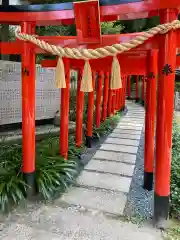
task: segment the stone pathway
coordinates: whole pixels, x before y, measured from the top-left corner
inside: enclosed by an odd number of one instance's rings
[[[62,201],[63,201],[69,204],[78,205],[82,206],[88,209],[95,209],[99,211],[107,212],[112,214],[123,215],[123,214],[127,199],[127,195],[129,191],[134,170],[139,143],[144,123],[144,109],[140,106],[130,103],[128,103],[128,112],[119,123],[114,131],[112,132],[93,157],[77,180],[77,186],[69,190],[68,193],[63,196]]]
[[[59,240],[112,240],[130,240],[134,239],[158,240],[162,239],[161,234],[150,226],[144,226],[140,228],[136,225],[122,221],[122,216],[125,208],[134,170],[139,143],[144,121],[144,109],[140,106],[128,102],[128,112],[119,123],[117,127],[101,146],[78,178],[76,186],[70,188],[66,194],[52,204],[37,206],[29,206],[27,213],[19,210],[12,214],[8,221],[8,225],[4,227],[0,235],[0,239],[9,240],[36,240]]]

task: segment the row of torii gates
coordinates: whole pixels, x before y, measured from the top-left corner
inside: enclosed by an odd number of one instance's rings
[[[175,69],[180,63],[179,59],[176,56],[180,41],[178,41],[180,35],[180,31],[176,31],[172,30],[162,35],[158,35],[145,42],[144,44],[132,50],[118,55],[118,59],[121,65],[122,89],[112,90],[109,87],[111,69],[112,57],[107,57],[103,59],[90,60],[90,65],[92,70],[93,82],[95,82],[95,76],[98,72],[98,86],[96,92],[96,126],[99,127],[101,122],[111,115],[125,107],[126,85],[128,77],[132,75],[141,76],[146,76],[146,107],[145,130],[144,178],[144,188],[151,191],[153,187],[153,175],[155,176],[154,191],[154,218],[156,222],[163,220],[168,218],[170,189],[171,154],[172,142],[172,131],[175,73]],[[89,48],[93,49],[117,43],[127,42],[136,36],[141,35],[142,33],[107,35],[101,35],[100,30],[100,22],[105,21],[112,21],[122,19],[132,19],[156,16],[160,16],[160,23],[166,23],[177,19],[180,5],[180,0],[114,0],[110,1],[100,0],[100,2],[96,1],[91,1],[80,3],[69,3],[37,5],[25,5],[4,7],[0,7],[0,22],[15,25],[21,25],[21,31],[30,34],[35,34],[35,26],[69,24],[76,23],[77,36],[39,36],[38,38],[52,44],[72,48]],[[23,172],[26,180],[29,185],[33,187],[35,168],[35,57],[37,53],[44,53],[46,52],[31,43],[18,40],[11,42],[0,42],[0,50],[1,54],[20,54],[22,58],[22,125],[23,147]],[[60,154],[67,159],[68,149],[69,98],[70,90],[70,68],[79,71],[77,95],[76,142],[77,147],[82,144],[83,103],[84,93],[80,91],[80,85],[82,70],[84,64],[83,60],[64,58],[66,88],[61,89],[61,109],[60,132]],[[86,133],[87,145],[91,146],[93,122],[94,96],[95,88],[94,91],[88,93],[87,131]],[[58,60],[44,60],[40,63],[44,67],[56,67]],[[101,113],[101,94],[103,88],[103,107]],[[154,147],[155,143],[154,138],[156,136],[156,157]],[[155,172],[154,169],[154,159],[156,159],[155,164]],[[155,133],[155,121],[156,123],[156,134]]]

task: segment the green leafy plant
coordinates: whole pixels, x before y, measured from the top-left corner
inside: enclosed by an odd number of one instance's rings
[[[48,199],[53,198],[56,192],[60,193],[64,191],[74,179],[77,174],[77,157],[81,152],[83,148],[76,148],[74,143],[72,144],[73,139],[71,136],[69,139],[69,159],[65,160],[59,156],[59,137],[49,137],[42,141],[37,143],[36,148],[36,171],[35,178],[37,190],[40,194],[43,199]],[[26,193],[28,187],[23,179],[23,175],[21,171],[22,165],[22,159],[21,157],[22,149],[21,145],[15,144],[11,146],[7,145],[1,145],[0,150],[0,211],[4,212],[10,208],[10,206],[18,204],[21,201],[25,199]]]
[[[57,191],[59,192],[63,192],[73,180],[77,172],[77,166],[75,161],[71,160],[65,160],[61,157],[50,157],[42,155],[43,156],[38,156],[36,162],[36,183],[37,189],[38,191],[45,200],[50,199],[52,198]]]
[[[37,144],[36,169],[36,181],[37,189],[44,199],[48,199],[52,198],[54,194],[58,191],[59,192],[63,192],[73,180],[77,173],[77,165],[76,160],[78,155],[82,150],[82,148],[79,149],[75,147],[74,142],[73,136],[69,136],[68,160],[64,160],[63,158],[59,156],[59,137],[50,137],[41,142]]]
[[[21,201],[24,200],[27,188],[27,186],[23,179],[23,177],[21,171],[21,146],[17,145],[8,146],[4,145],[1,145],[0,150],[0,211],[4,212],[8,210],[10,205],[17,204]]]
[[[180,216],[180,175],[180,125],[175,121],[174,120],[173,128],[172,147],[172,161],[171,180],[171,213],[177,217],[179,218]]]
[[[121,116],[119,112],[118,112],[113,116],[108,118],[103,122],[101,124],[99,128],[93,127],[93,137],[96,138],[100,138],[100,137],[108,135],[115,127],[119,121]]]

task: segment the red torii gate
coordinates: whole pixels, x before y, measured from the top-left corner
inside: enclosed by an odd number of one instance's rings
[[[147,85],[146,110],[145,139],[145,164],[144,187],[149,190],[152,190],[154,157],[154,137],[155,111],[157,120],[156,129],[156,160],[154,213],[155,221],[158,222],[168,217],[170,186],[170,174],[172,138],[173,101],[174,97],[174,69],[179,63],[178,59],[176,63],[176,51],[180,43],[176,41],[180,31],[170,31],[162,36],[157,36],[147,41],[146,43],[135,49],[119,55],[118,58],[122,68],[121,73],[123,78],[129,75],[144,75],[148,76]],[[99,21],[109,21],[120,19],[132,19],[160,15],[160,23],[166,23],[177,19],[178,11],[180,4],[179,0],[152,0],[150,4],[148,0],[130,0],[117,3],[112,1],[106,4],[102,1],[99,8],[97,2],[89,2],[74,4],[74,9],[72,3],[46,5],[43,11],[41,5],[14,7],[7,8],[1,7],[0,18],[0,23],[20,24],[24,33],[35,34],[35,26],[40,25],[49,25],[70,24],[74,23],[76,18],[77,37],[51,37],[47,36],[38,38],[53,44],[68,47],[95,48],[128,41],[141,33],[100,36],[99,25]],[[17,40],[14,42],[0,44],[0,50],[2,54],[21,54],[22,58],[22,111],[23,157],[23,172],[29,185],[33,186],[35,167],[35,58],[35,54],[44,52],[39,48],[28,42],[24,42]],[[67,158],[68,140],[68,124],[70,68],[81,71],[84,64],[83,60],[65,59],[64,62],[66,74],[66,88],[62,90],[61,107],[61,140],[61,155]],[[90,60],[90,64],[93,72],[93,80],[95,77],[95,71],[99,71],[99,77],[103,78],[103,71],[109,80],[110,68],[112,61],[112,57],[107,57],[100,60]],[[78,113],[76,135],[77,145],[81,145],[81,136],[82,116],[80,116],[83,106],[82,104],[83,94],[78,86],[78,98],[77,105]],[[88,122],[87,129],[87,141],[89,146],[92,132],[92,120],[93,92],[89,94]],[[104,89],[105,103],[102,120],[106,118],[106,106],[109,115],[114,111],[111,105],[113,100],[107,105],[107,94],[109,90],[107,82]],[[125,93],[125,79],[123,82],[123,90],[115,90],[116,96],[120,96],[119,91],[122,97],[117,109],[124,107]],[[43,67],[56,67],[57,61],[46,60],[41,62]],[[157,73],[159,73],[158,84],[158,92],[157,113],[156,110],[156,79]],[[99,114],[95,124],[99,126],[100,121]],[[170,67],[170,72],[162,71],[166,67]],[[86,22],[86,16],[93,21]],[[88,31],[91,27],[91,34],[88,36]],[[81,12],[81,8],[86,11]],[[100,16],[100,20],[96,19]]]

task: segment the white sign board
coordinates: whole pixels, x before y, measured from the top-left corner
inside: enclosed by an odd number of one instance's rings
[[[0,125],[15,123],[21,122],[21,118],[22,114],[21,113],[21,63],[5,61],[0,60]],[[45,119],[49,119],[54,117],[56,112],[60,107],[60,90],[56,89],[55,82],[55,69],[45,68],[41,68],[40,66],[36,66],[36,120]]]

